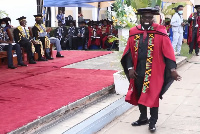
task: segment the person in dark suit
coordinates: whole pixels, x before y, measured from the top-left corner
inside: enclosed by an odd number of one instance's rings
[[[78,33],[78,30],[75,26],[74,22],[70,22],[70,27],[68,29],[68,33],[67,38],[69,42],[69,48],[72,49],[77,49],[77,42],[76,41],[77,37],[76,37]]]
[[[46,53],[46,58],[50,60],[54,60],[53,59],[50,55],[50,45],[51,43],[54,44],[57,50],[57,54],[56,57],[65,57],[61,55],[60,51],[62,50],[61,47],[60,43],[58,39],[52,39],[50,40],[48,36],[48,32],[49,34],[52,29],[50,28],[46,29],[45,25],[43,24],[41,23],[43,23],[42,18],[43,16],[40,14],[37,15],[34,15],[36,23],[35,24],[33,28],[32,27],[33,37],[38,40],[38,39],[42,42],[44,49],[45,47],[46,52],[45,55]]]
[[[78,36],[77,34],[78,38],[78,44],[80,47],[81,45],[84,51],[85,49],[86,51],[88,42],[89,34],[89,30],[87,26],[86,27],[86,22],[82,21],[82,23],[81,21],[78,29]]]
[[[58,25],[59,27],[55,29],[54,34],[54,36],[60,40],[60,42],[62,50],[66,50],[67,49],[66,42],[67,34],[68,32],[66,27],[62,25],[62,22],[60,21],[59,20]]]
[[[29,64],[36,64],[36,63],[33,58],[33,53],[35,52],[35,48],[33,44],[30,40],[29,30],[25,28],[26,26],[27,20],[26,22],[26,17],[23,16],[17,19],[18,21],[19,19],[20,26],[19,26],[13,31],[14,37],[15,42],[17,43],[26,50],[28,59],[29,59]]]

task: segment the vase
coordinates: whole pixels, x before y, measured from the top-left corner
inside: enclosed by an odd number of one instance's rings
[[[129,82],[126,76],[121,73],[124,71],[119,71],[113,74],[115,87],[116,94],[125,95],[127,94],[129,85]]]
[[[122,29],[118,29],[118,38],[120,39],[119,42],[119,51],[124,51],[126,44],[124,44],[124,43],[121,39],[125,38],[128,39],[129,35],[129,28],[124,28]]]

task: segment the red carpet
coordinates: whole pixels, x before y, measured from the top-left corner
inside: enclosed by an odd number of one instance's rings
[[[37,62],[37,64],[29,64],[28,67],[19,67],[16,69],[15,70],[7,69],[7,66],[0,66],[0,70],[1,78],[5,78],[4,79],[0,79],[0,84],[1,84],[15,80],[16,80],[27,77],[33,75],[35,75],[47,72],[58,69],[61,67],[78,62],[101,56],[112,53],[113,52],[103,51],[63,51],[60,53],[66,57],[62,58],[57,58],[55,57],[56,53],[56,51],[53,51],[54,60],[51,60],[43,62]]]
[[[117,71],[105,70],[98,70],[76,69],[60,69],[59,66],[64,65],[70,64],[76,62],[97,56],[103,55],[103,53],[93,52],[91,54],[87,54],[83,52],[76,52],[72,54],[69,50],[68,56],[63,59],[55,59],[54,61],[42,62],[38,64],[34,65],[29,65],[29,67],[19,67],[18,69],[12,70],[0,68],[1,73],[0,88],[0,134],[3,134],[14,130],[25,125],[30,122],[50,113],[66,105],[84,97],[100,90],[104,87],[109,86],[113,84],[113,74]],[[54,62],[57,65],[50,66],[52,65],[48,65]],[[70,52],[75,59],[69,57],[71,57]],[[61,53],[66,56],[68,53]]]

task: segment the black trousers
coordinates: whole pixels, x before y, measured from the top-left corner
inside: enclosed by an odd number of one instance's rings
[[[193,52],[194,46],[195,45],[195,53],[198,54],[199,53],[199,49],[197,41],[197,30],[199,29],[195,28],[193,31],[192,37],[192,41],[189,45],[190,50],[189,51],[191,54]],[[195,44],[195,43],[196,43],[197,44]]]
[[[151,118],[150,116],[149,122],[153,124],[157,124],[156,123],[158,119],[158,107],[152,107],[151,109],[150,107],[150,112]],[[141,77],[139,75],[135,81],[135,87],[136,85],[138,96],[137,94],[138,98],[142,95],[141,94],[143,85],[144,77]],[[139,104],[138,106],[140,111],[140,115],[139,119],[142,120],[147,119],[147,107],[143,105]]]
[[[6,51],[7,51],[8,63],[8,67],[13,66],[13,59],[12,50],[16,50],[18,64],[22,63],[22,57],[20,45],[18,44],[13,45],[9,44],[10,45],[6,45],[3,50]]]
[[[27,53],[27,58],[28,56],[29,61],[33,59],[32,47],[32,43],[28,41],[23,41],[23,40],[19,42],[21,48],[22,47],[23,47]]]
[[[42,45],[38,44],[33,45],[35,46],[35,52],[39,53],[38,54],[38,59],[41,59],[42,58],[41,51],[41,46]]]

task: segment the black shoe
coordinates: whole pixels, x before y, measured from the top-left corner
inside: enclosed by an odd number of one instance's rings
[[[48,61],[48,60],[42,57],[37,60],[39,61]]]
[[[29,65],[25,64],[22,62],[23,63],[19,63],[18,66],[27,66]]]
[[[149,127],[150,132],[154,133],[156,130],[155,124],[151,124],[150,122]]]
[[[142,120],[140,120],[140,119],[136,121],[131,124],[133,126],[139,126],[148,124],[148,119]]]
[[[16,67],[12,65],[13,66],[8,66],[9,69],[16,69],[18,67]]]
[[[47,56],[46,59],[51,60],[55,59],[49,56]]]
[[[30,61],[29,59],[29,64],[36,64],[36,63],[32,58]]]
[[[61,58],[65,57],[59,53],[57,53],[56,57],[63,57]]]

